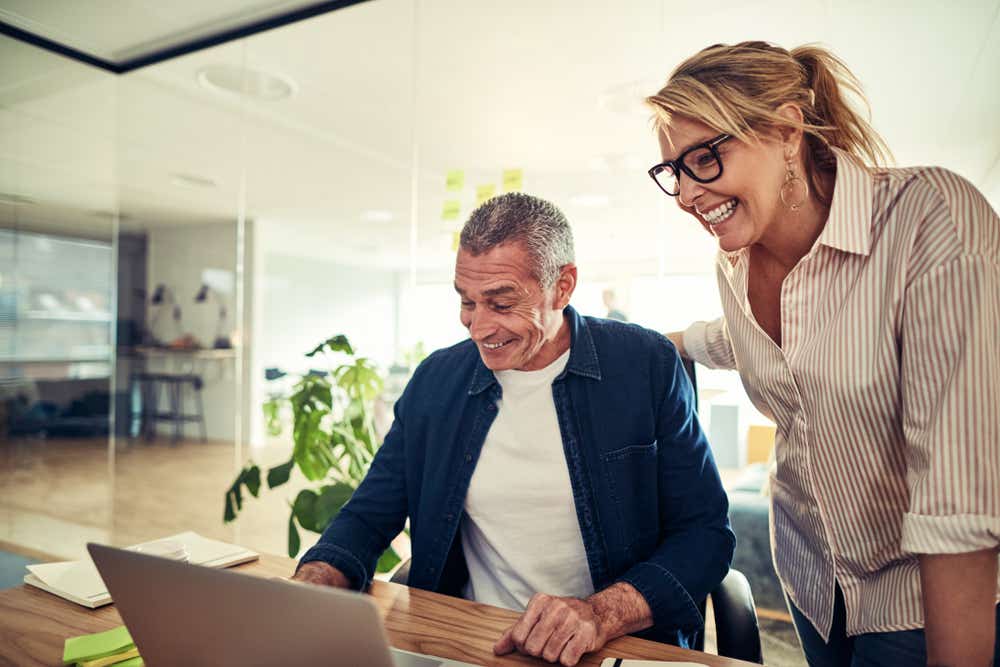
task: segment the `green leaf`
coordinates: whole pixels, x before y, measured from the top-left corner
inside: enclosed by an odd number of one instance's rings
[[[255,464],[244,470],[240,478],[249,491],[254,497],[259,497],[259,491],[261,482],[260,473],[260,468]]]
[[[318,481],[324,478],[334,461],[332,454],[332,445],[329,434],[320,426],[328,411],[306,411],[296,418],[293,436],[294,441],[293,458],[304,475],[311,481]]]
[[[312,357],[325,350],[333,352],[341,351],[353,356],[354,352],[346,336],[339,334],[328,339],[306,354],[307,357]]]
[[[355,489],[346,483],[339,483],[322,487],[320,495],[315,504],[313,514],[316,528],[316,532],[322,533],[337,515],[345,503],[349,500]]]
[[[236,512],[235,512],[232,496],[232,488],[226,491],[225,498],[224,523],[228,523],[236,519]]]
[[[298,554],[301,544],[299,534],[295,524],[295,515],[293,514],[289,516],[288,531],[288,554],[290,558],[295,558]]]
[[[401,559],[391,546],[389,547],[380,557],[376,565],[376,572],[383,573],[391,571],[395,566],[401,562]]]
[[[316,532],[321,532],[316,528],[315,515],[316,503],[319,497],[315,491],[308,489],[301,490],[295,499],[292,510],[293,515],[304,529]]]
[[[339,367],[334,371],[338,386],[345,390],[350,398],[372,401],[382,392],[383,382],[375,366],[366,358],[357,358],[353,364],[346,364]]]
[[[263,404],[263,408],[266,430],[268,435],[274,437],[280,436],[282,430],[282,426],[280,418],[280,413],[282,401],[282,397],[271,397]]]
[[[268,488],[274,488],[284,484],[289,480],[291,471],[295,463],[294,457],[284,464],[271,468],[268,472],[267,478]]]

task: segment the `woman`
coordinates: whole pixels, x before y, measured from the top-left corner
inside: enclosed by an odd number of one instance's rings
[[[648,172],[659,186],[718,240],[717,276],[725,317],[670,335],[680,353],[713,368],[738,368],[752,402],[777,423],[776,471],[771,480],[773,557],[810,665],[1000,665],[997,561],[1000,525],[1000,220],[974,186],[940,168],[883,169],[888,150],[868,122],[847,104],[847,94],[861,95],[858,83],[843,63],[821,47],[802,47],[789,51],[761,42],[710,46],[678,66],[663,89],[645,100],[654,110],[663,161]]]

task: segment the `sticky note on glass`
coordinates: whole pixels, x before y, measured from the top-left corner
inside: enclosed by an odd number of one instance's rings
[[[460,240],[461,232],[456,231],[452,233],[452,251],[457,252],[459,248],[460,244]]]
[[[464,171],[460,170],[451,170],[447,172],[446,179],[446,191],[461,191],[464,186]]]
[[[509,192],[522,189],[523,183],[523,169],[504,169],[502,175],[502,183],[504,192]]]
[[[134,648],[134,643],[126,627],[120,626],[109,631],[65,639],[64,647],[63,664],[67,665],[80,662],[90,661],[124,652]]]
[[[476,205],[479,206],[496,194],[496,184],[486,184],[477,186],[476,193]]]
[[[457,200],[446,200],[443,205],[442,212],[442,220],[456,220],[459,218],[460,210],[460,202]]]

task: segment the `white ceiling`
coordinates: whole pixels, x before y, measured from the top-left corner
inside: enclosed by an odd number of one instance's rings
[[[6,39],[0,43],[0,192],[31,198],[36,205],[0,204],[0,215],[21,225],[111,230],[106,213],[120,211],[128,228],[236,219],[244,191],[247,217],[287,229],[274,251],[358,259],[401,268],[408,264],[411,214],[416,210],[420,265],[439,266],[450,264],[450,234],[460,223],[440,220],[448,169],[465,169],[462,216],[473,208],[475,184],[499,181],[502,168],[523,168],[525,189],[556,201],[574,222],[581,262],[674,272],[708,271],[712,241],[658,192],[643,172],[658,156],[641,96],[655,91],[679,61],[710,43],[762,38],[789,47],[808,42],[826,43],[850,65],[869,92],[875,126],[885,135],[900,164],[942,164],[971,179],[998,207],[1000,194],[1000,0],[949,3],[780,0],[776,2],[681,3],[652,0],[589,2],[514,0],[500,4],[454,0],[375,0],[117,77]],[[205,89],[196,81],[199,69],[214,64],[244,65],[287,76],[297,82],[296,96],[276,102],[246,100]],[[210,179],[217,185],[208,189],[176,184],[177,173]],[[372,209],[392,211],[390,222],[366,222],[363,213]],[[581,194],[608,198],[602,206],[575,204]],[[158,5],[158,13],[190,10],[188,5]]]

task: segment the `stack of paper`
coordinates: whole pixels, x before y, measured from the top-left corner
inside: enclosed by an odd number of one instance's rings
[[[112,602],[110,595],[90,557],[84,560],[41,564],[28,566],[29,573],[23,578],[25,583],[59,596],[86,607],[95,608]],[[243,547],[203,537],[193,532],[186,532],[163,539],[179,541],[186,547],[189,563],[211,567],[222,568],[256,560],[260,555]],[[133,545],[133,549],[144,545]]]
[[[65,639],[63,665],[76,665],[76,667],[104,667],[112,665],[116,667],[142,667],[143,662],[127,629],[123,625],[109,631]]]

